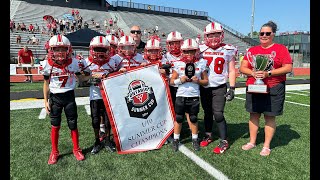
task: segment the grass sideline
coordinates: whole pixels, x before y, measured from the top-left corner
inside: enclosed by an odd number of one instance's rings
[[[43,82],[26,83],[22,82],[24,83],[10,83],[10,91],[13,92],[33,91],[37,91],[42,90],[43,86]],[[310,79],[310,76],[297,76],[293,77],[287,77],[288,80],[293,79]],[[242,78],[238,77],[236,80],[237,82],[241,82],[246,81],[246,78]]]
[[[91,118],[86,113],[84,106],[78,106],[79,117],[78,124],[80,136],[80,145],[87,159],[78,163],[72,155],[72,142],[64,115],[63,117],[59,143],[59,149],[62,156],[56,165],[48,165],[47,162],[51,148],[50,143],[50,121],[48,117],[43,120],[37,119],[41,109],[12,110],[10,114],[10,179],[75,179],[75,177],[80,180],[91,179],[213,179],[211,176],[180,152],[174,153],[171,148],[171,144],[165,145],[159,150],[133,154],[123,155],[108,152],[104,150],[96,155],[89,154],[93,143],[93,131],[91,125]],[[263,129],[264,125],[263,118],[260,122],[260,127],[257,142],[257,147],[249,151],[241,151],[241,146],[249,141],[248,126],[249,115],[244,108],[245,101],[238,98],[245,98],[245,95],[237,95],[234,100],[226,103],[225,115],[228,125],[228,132],[230,147],[223,155],[214,155],[211,150],[218,144],[217,137],[217,128],[213,129],[215,141],[195,154],[222,172],[231,179],[243,180],[270,179],[310,179],[310,108],[295,104],[285,103],[284,114],[277,118],[277,130],[271,145],[272,151],[270,157],[261,157],[259,153],[263,145],[264,133]],[[286,101],[299,103],[310,104],[310,97],[287,93]],[[181,138],[184,145],[192,151],[189,130],[184,122]],[[201,108],[199,115],[200,134],[203,130],[203,112]],[[303,91],[291,91],[295,93],[310,94]]]

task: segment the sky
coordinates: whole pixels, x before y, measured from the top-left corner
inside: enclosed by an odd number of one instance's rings
[[[209,16],[243,34],[247,35],[251,32],[252,20],[252,2],[254,1],[254,22],[253,31],[259,31],[261,26],[271,20],[275,22],[278,26],[278,32],[310,31],[310,0],[219,0],[147,0],[131,0],[131,2],[154,5],[177,8],[208,12]],[[130,0],[122,0],[126,2]]]

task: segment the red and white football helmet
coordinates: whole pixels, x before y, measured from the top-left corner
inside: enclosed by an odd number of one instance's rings
[[[199,59],[199,53],[200,51],[198,43],[193,39],[186,39],[185,41],[184,39],[183,45],[181,47],[182,55],[182,59],[180,60],[187,62],[193,62]]]
[[[62,35],[55,35],[50,38],[49,43],[48,56],[48,60],[59,65],[64,65],[71,61],[72,59],[72,47],[70,42],[68,38]]]
[[[99,65],[103,65],[104,64],[110,60],[110,55],[109,53],[110,45],[106,38],[103,36],[95,36],[91,41],[89,47],[89,61]]]
[[[173,31],[169,33],[167,37],[166,43],[167,49],[171,54],[177,57],[180,56],[181,52],[181,46],[183,42],[183,39],[181,33],[177,31]]]
[[[160,61],[162,58],[161,51],[162,49],[160,41],[156,38],[150,38],[152,39],[148,40],[145,46],[144,53],[144,59],[149,60],[147,61],[153,62]]]
[[[110,34],[111,35],[107,35],[106,38],[110,44],[110,49],[109,53],[111,57],[112,56],[116,54],[117,54],[118,40],[119,39],[115,36]]]
[[[130,60],[135,56],[137,52],[136,47],[136,43],[131,36],[126,35],[121,37],[119,42],[118,43],[118,54],[122,57],[128,60]]]
[[[206,45],[212,48],[216,48],[218,46],[223,42],[224,36],[224,32],[223,28],[221,24],[216,22],[211,22],[205,27],[204,32],[204,40]],[[215,33],[222,33],[218,36],[214,36],[210,34],[214,34]]]

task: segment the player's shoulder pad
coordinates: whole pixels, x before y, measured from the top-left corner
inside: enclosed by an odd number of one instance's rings
[[[230,44],[225,44],[223,47],[227,50],[236,50],[238,49],[234,46]]]
[[[204,44],[199,44],[200,53],[202,53],[207,49],[209,48]]]

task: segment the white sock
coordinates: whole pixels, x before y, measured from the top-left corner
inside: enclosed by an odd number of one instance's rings
[[[180,134],[175,134],[174,132],[174,139],[179,139],[180,138]]]
[[[100,131],[104,133],[105,133],[105,124],[100,124]]]
[[[198,134],[192,134],[192,139],[197,139],[198,138]]]

